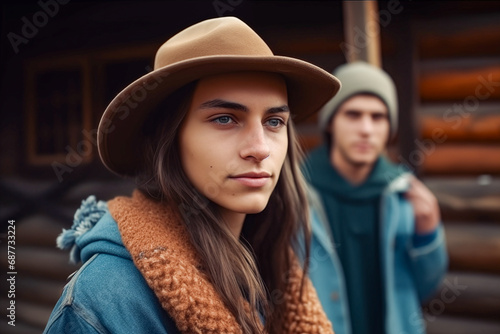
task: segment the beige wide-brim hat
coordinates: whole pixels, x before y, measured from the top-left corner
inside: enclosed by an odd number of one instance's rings
[[[122,90],[111,102],[101,118],[98,129],[98,149],[101,160],[108,169],[121,176],[136,176],[139,168],[144,137],[142,130],[145,121],[158,104],[173,92],[191,82],[210,75],[244,71],[257,71],[281,74],[285,78],[288,92],[288,103],[294,120],[300,120],[317,111],[339,91],[340,83],[333,75],[318,67],[302,60],[281,56],[275,56],[265,42],[247,25],[236,17],[221,17],[200,22],[183,30],[165,42],[156,53],[153,71],[141,77]]]

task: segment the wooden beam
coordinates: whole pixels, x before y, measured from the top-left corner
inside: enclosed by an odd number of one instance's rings
[[[430,116],[422,116],[420,122],[420,129],[422,138],[433,140],[437,135],[448,143],[453,142],[478,142],[491,143],[496,142],[500,144],[500,114],[494,115],[485,115],[477,116],[472,114],[466,115],[469,117],[461,117],[456,113],[451,116],[444,117]],[[444,107],[445,113],[448,108]],[[500,113],[500,105],[499,110]]]
[[[445,223],[462,224],[466,224],[472,226],[483,223],[500,226],[500,178],[485,175],[481,176],[472,175],[469,177],[434,177],[422,179],[425,184],[437,198],[441,211],[441,217]]]
[[[436,145],[432,146],[431,141],[426,142],[420,141],[421,145],[410,154],[409,161],[414,162],[421,166],[422,172],[426,174],[455,175],[472,175],[491,174],[495,175],[500,174],[500,145],[496,144],[486,145],[475,144],[463,145],[458,144],[440,145]]]
[[[42,327],[38,327],[30,325],[25,323],[20,320],[16,319],[15,326],[16,333],[31,334],[39,334],[45,329]],[[13,328],[12,326],[8,324],[8,319],[7,317],[7,321],[1,321],[0,324],[0,333],[12,333]],[[0,304],[2,305],[6,305],[10,301],[6,299],[4,300],[0,299]]]
[[[470,198],[458,195],[439,193],[435,193],[438,200],[441,211],[441,216],[444,221],[462,222],[470,224],[477,224],[480,222],[487,222],[500,225],[500,195],[495,195],[475,197]]]
[[[500,227],[489,224],[475,224],[471,226],[466,224],[445,224],[445,231],[450,262],[450,270],[493,274],[498,275],[500,274],[500,239]]]
[[[38,247],[25,246],[16,250],[16,270],[23,273],[23,275],[31,275],[35,277],[50,279],[60,280],[62,281],[67,280],[68,276],[78,269],[81,265],[74,265],[69,263],[69,252],[55,249],[46,249]],[[0,268],[7,268],[7,256],[0,258]],[[4,254],[8,254],[4,246],[0,250]]]
[[[38,333],[42,332],[46,325],[52,311],[54,305],[42,305],[21,300],[16,300],[16,330],[18,323],[22,323],[26,325],[39,328],[39,332]],[[9,301],[5,298],[0,298],[0,305],[7,305]],[[1,332],[4,333],[28,333],[30,332],[19,331],[15,331]],[[8,321],[2,320],[2,323],[6,323]]]
[[[473,108],[478,104],[494,100],[500,100],[500,69],[497,65],[483,66],[469,69],[459,69],[461,68],[443,70],[423,71],[420,75],[419,84],[420,98],[422,102],[437,101],[452,101],[464,105],[462,107]]]
[[[62,292],[65,285],[68,281],[66,280],[49,280],[38,277],[23,275],[18,275],[16,282],[16,299],[22,299],[22,300],[38,304],[50,306],[54,306],[57,302]]]
[[[454,58],[458,56],[498,56],[500,49],[500,25],[498,21],[500,17],[495,18],[490,21],[486,20],[482,21],[477,17],[473,19],[452,21],[439,19],[440,22],[430,24],[426,21],[427,27],[420,27],[419,46],[420,54],[423,59],[436,58]],[[458,29],[453,29],[453,25],[457,25],[462,26]],[[448,28],[448,31],[443,32],[444,28]]]
[[[426,321],[426,334],[468,334],[472,333],[491,334],[496,334],[500,333],[500,323],[497,321],[486,321],[482,319],[478,319],[467,317],[455,317],[442,314],[437,316],[424,316],[424,320]]]
[[[459,272],[449,272],[444,279],[442,285],[432,298],[423,307],[424,314],[430,319],[442,314],[464,317],[477,318],[492,320],[497,320],[500,313],[500,276],[495,275]]]
[[[377,1],[343,1],[345,43],[343,47],[347,62],[350,62],[362,60],[378,67],[382,66],[381,65],[380,36],[380,29],[378,19],[378,6]]]
[[[52,250],[56,250],[56,240],[58,235],[62,233],[63,228],[69,228],[71,223],[70,221],[66,222],[61,222],[48,215],[42,214],[33,214],[24,219],[16,226],[18,233],[18,237],[15,243],[20,246],[40,246],[49,248]]]

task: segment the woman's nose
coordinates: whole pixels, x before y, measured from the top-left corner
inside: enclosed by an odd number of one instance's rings
[[[243,159],[253,159],[260,162],[270,156],[270,148],[266,137],[264,125],[260,124],[251,125],[245,132],[245,138],[244,138],[241,146],[240,155]]]

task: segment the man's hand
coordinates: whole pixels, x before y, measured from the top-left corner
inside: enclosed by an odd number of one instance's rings
[[[420,181],[416,178],[412,177],[409,190],[405,194],[407,199],[409,200],[413,207],[415,215],[415,228],[417,234],[424,234],[431,233],[438,226],[440,219],[440,212],[438,202],[436,198],[428,188]]]

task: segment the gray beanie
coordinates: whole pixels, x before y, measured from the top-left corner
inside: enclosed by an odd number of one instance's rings
[[[339,106],[346,100],[354,95],[358,94],[367,93],[375,95],[381,99],[387,106],[389,114],[391,136],[395,135],[397,128],[397,118],[398,112],[396,88],[392,79],[386,72],[379,68],[365,62],[357,61],[339,66],[333,73],[340,81],[342,85],[340,91],[328,102],[323,107],[319,113],[319,126],[321,131],[325,131],[333,115]]]

